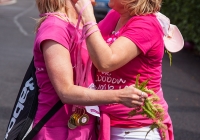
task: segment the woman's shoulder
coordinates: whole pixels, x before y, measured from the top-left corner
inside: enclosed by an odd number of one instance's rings
[[[155,20],[157,20],[155,15],[153,14],[149,14],[147,15],[143,15],[133,16],[129,21],[129,23],[146,23],[150,24],[155,23]]]
[[[106,16],[106,17],[119,18],[120,16],[120,14],[116,11],[112,9],[113,10],[110,10]]]
[[[42,23],[37,31],[35,39],[36,48],[39,49],[37,48],[41,49],[40,48],[41,43],[45,40],[52,40],[66,47],[70,46],[69,45],[70,40],[72,36],[72,29],[69,29],[68,25],[70,24],[57,17],[53,16],[48,16]]]
[[[99,27],[103,36],[106,35],[107,35],[114,30],[115,27],[120,17],[119,13],[118,13],[114,10],[110,10],[108,14],[107,14],[105,18],[98,23],[98,27]]]
[[[102,20],[97,24],[100,26],[103,24],[104,27],[105,25],[111,23],[109,24],[114,23],[119,20],[120,16],[119,13],[118,13],[114,10],[110,10],[106,16],[105,16],[103,20]]]
[[[40,27],[45,29],[46,28],[50,28],[48,27],[55,28],[53,27],[57,28],[58,27],[63,28],[68,24],[70,24],[68,22],[61,19],[55,16],[48,16],[42,23]]]
[[[68,21],[63,20],[55,16],[48,16],[42,23],[38,29],[37,33],[40,34],[44,35],[45,34],[53,35],[53,34],[57,35],[55,34],[64,35],[71,34],[72,31],[74,31],[75,27]]]
[[[161,30],[161,26],[160,26],[159,22],[156,17],[155,14],[147,14],[149,15],[145,15],[135,16],[133,17],[127,22],[126,27],[135,27],[148,29],[150,31],[154,31]]]

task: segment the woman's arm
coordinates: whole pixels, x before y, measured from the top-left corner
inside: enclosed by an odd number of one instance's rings
[[[87,47],[91,58],[95,66],[101,71],[105,72],[109,72],[117,69],[121,67],[126,64],[137,56],[141,53],[140,49],[129,39],[125,37],[120,37],[114,41],[110,47],[107,44],[102,37],[100,33],[101,32],[96,32],[92,34],[86,39],[87,43]],[[94,27],[90,30],[92,30],[96,27]]]
[[[117,69],[121,67],[130,61],[141,53],[140,49],[129,39],[125,37],[120,37],[112,43],[113,44],[109,47],[103,38],[100,32],[98,31],[93,33],[88,37],[86,39],[87,43],[87,47],[91,58],[94,64],[100,71],[109,72]],[[83,24],[90,22],[96,22],[93,11],[93,8],[91,4],[89,4],[82,13],[82,18]],[[79,0],[75,5],[78,12],[80,12],[82,9],[90,0]],[[87,31],[89,32],[98,29],[97,25],[94,26]]]
[[[118,90],[94,90],[74,85],[73,78],[73,70],[71,62],[70,57],[69,51],[64,47],[56,42],[55,42],[51,40],[47,40],[42,43],[42,49],[46,66],[49,77],[56,92],[63,103],[71,104],[84,105],[97,105],[113,103],[121,103],[129,107],[133,107],[137,105],[141,105],[143,103],[144,99],[140,100],[141,91],[132,87],[132,86],[124,89]],[[144,97],[147,97],[147,94],[145,92]]]

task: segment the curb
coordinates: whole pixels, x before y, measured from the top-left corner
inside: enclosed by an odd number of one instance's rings
[[[0,6],[8,5],[13,4],[17,2],[17,0],[0,0]]]

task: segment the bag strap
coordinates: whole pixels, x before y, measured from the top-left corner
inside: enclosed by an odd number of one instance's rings
[[[33,139],[33,138],[41,129],[44,125],[57,111],[64,105],[61,101],[60,99],[47,113],[33,128],[27,135],[28,136],[25,136],[23,140],[29,140]],[[35,74],[34,75],[35,77]]]
[[[61,101],[59,101],[50,109],[52,110],[49,110],[47,114],[38,122],[35,126],[28,134],[23,140],[29,140],[33,139],[33,138],[41,129],[48,120],[64,105]]]

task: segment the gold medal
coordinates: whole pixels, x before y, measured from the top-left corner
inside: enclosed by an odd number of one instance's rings
[[[90,117],[86,114],[85,113],[85,108],[78,108],[78,106],[75,110],[75,112],[71,115],[69,120],[68,121],[68,126],[70,129],[74,129],[78,126],[85,125],[87,122],[88,124],[89,118]]]
[[[74,117],[76,114],[77,113],[73,113],[70,118],[69,121],[71,124],[75,125]]]
[[[84,125],[89,121],[89,117],[86,113],[85,115],[85,109],[83,107],[82,112],[83,110],[82,114],[84,114],[77,119],[79,120],[77,120],[80,125]]]
[[[80,125],[84,125],[88,123],[89,119],[89,116],[87,114],[83,114],[79,119],[78,121]]]
[[[79,108],[78,111],[77,115],[74,117],[75,122],[76,126],[80,126],[80,122],[79,124],[78,120],[82,115],[82,109]]]
[[[71,129],[74,129],[78,126],[73,125],[70,121],[69,119],[68,123],[68,127]]]
[[[72,115],[71,115],[69,120],[68,121],[68,127],[71,129],[75,129],[77,126],[75,124],[74,116],[77,115],[77,107],[75,111]]]

